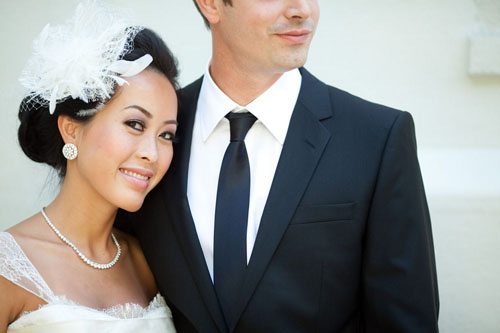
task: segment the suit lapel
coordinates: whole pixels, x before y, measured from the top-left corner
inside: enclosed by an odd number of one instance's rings
[[[202,79],[199,79],[181,91],[179,98],[180,103],[178,136],[179,142],[174,147],[174,159],[167,175],[167,179],[164,183],[165,203],[175,231],[194,280],[204,303],[220,331],[228,331],[225,323],[206,264],[190,210],[187,197],[187,177],[191,147],[192,133],[199,92],[201,87]]]
[[[329,131],[321,124],[320,120],[331,117],[332,113],[327,86],[322,83],[308,73],[305,69],[301,69],[302,83],[297,103],[292,116],[287,134],[268,198],[263,213],[258,233],[248,267],[245,281],[241,290],[240,301],[236,309],[235,321],[230,324],[230,330],[234,329],[238,320],[251,297],[275,251],[297,207],[330,137]]]

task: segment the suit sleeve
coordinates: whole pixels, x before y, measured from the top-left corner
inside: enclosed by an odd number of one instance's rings
[[[437,325],[439,306],[436,271],[430,218],[420,170],[417,157],[414,125],[411,115],[403,111],[395,120],[388,136],[380,166],[376,185],[369,212],[365,234],[365,245],[363,255],[362,287],[363,291],[362,317],[365,332],[438,332]]]

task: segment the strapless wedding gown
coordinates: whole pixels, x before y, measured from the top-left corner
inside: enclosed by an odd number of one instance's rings
[[[170,310],[166,304],[164,298],[159,294],[151,301],[148,307],[144,308],[140,305],[131,303],[116,306],[106,309],[95,309],[80,305],[67,299],[63,296],[55,296],[38,271],[30,261],[12,236],[7,232],[0,232],[0,275],[15,284],[34,294],[47,302],[36,310],[22,314],[18,319],[9,325],[7,332],[32,332],[41,333],[49,332],[53,333],[66,332],[76,333],[85,332],[95,333],[100,332],[159,332],[175,332]]]

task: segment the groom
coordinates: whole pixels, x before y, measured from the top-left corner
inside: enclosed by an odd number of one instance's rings
[[[319,17],[318,0],[193,0],[211,30],[213,42],[212,58],[204,76],[181,91],[178,136],[174,161],[165,179],[148,197],[142,209],[134,214],[119,213],[118,223],[128,226],[140,241],[161,293],[167,298],[178,332],[436,332],[439,303],[430,220],[417,158],[413,121],[410,114],[365,101],[321,82],[303,68]]]

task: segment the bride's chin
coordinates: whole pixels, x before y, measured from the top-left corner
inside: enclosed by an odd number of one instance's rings
[[[144,201],[144,199],[143,199],[139,202],[137,201],[125,203],[121,205],[119,205],[119,209],[120,208],[127,211],[132,213],[135,212],[136,212],[141,208]]]
[[[116,207],[132,213],[138,211],[142,206],[144,202],[145,196],[144,194],[132,193],[128,193],[128,195],[124,195],[122,194],[121,198],[117,198],[115,197],[114,203]]]

